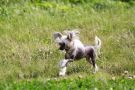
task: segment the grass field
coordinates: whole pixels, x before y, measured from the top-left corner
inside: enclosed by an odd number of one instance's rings
[[[114,88],[116,84],[121,82],[122,79],[114,81],[110,81],[112,77],[121,78],[124,71],[128,71],[130,75],[135,75],[135,2],[131,0],[124,2],[116,0],[91,0],[93,1],[83,0],[87,2],[83,2],[82,0],[59,0],[43,1],[37,0],[33,1],[17,0],[2,0],[0,3],[0,81],[4,82],[5,85],[1,84],[1,88],[7,87],[8,90],[13,89],[12,86],[19,90],[18,85],[22,85],[22,88],[25,84],[23,82],[27,83],[27,80],[32,80],[30,85],[34,85],[33,82],[39,85],[41,82],[41,88],[44,81],[48,78],[56,78],[60,79],[62,85],[66,85],[66,83],[73,79],[73,84],[77,80],[83,83],[83,79],[74,79],[81,75],[83,77],[88,77],[91,79],[84,78],[84,80],[96,83],[98,83],[99,86],[102,81],[92,81],[96,79],[90,78],[93,76],[92,71],[92,66],[83,59],[77,62],[73,62],[69,64],[68,71],[68,79],[63,84],[64,77],[62,81],[57,75],[59,70],[58,65],[59,61],[64,58],[64,53],[60,52],[54,42],[52,34],[56,31],[62,32],[66,29],[80,29],[80,37],[83,43],[94,45],[94,39],[95,35],[101,38],[103,44],[101,50],[102,56],[96,61],[100,69],[98,73],[95,76],[98,78],[103,78],[107,79],[108,85],[112,85],[107,87],[112,88],[116,90],[124,90],[122,86],[125,86],[126,90],[130,89],[130,87],[126,87],[125,85],[130,84],[132,90],[135,85],[133,81],[123,79],[124,84],[118,86],[118,89]],[[52,80],[54,85],[55,80]],[[17,81],[21,84],[16,84]],[[85,88],[91,88],[86,86]],[[97,86],[99,89],[101,88]]]
[[[122,79],[112,80],[108,80],[101,78],[103,79],[99,78],[101,79],[95,79],[95,77],[93,76],[91,76],[83,78],[65,79],[57,80],[57,79],[46,81],[48,80],[32,80],[12,82],[9,82],[3,85],[2,83],[0,86],[1,89],[10,90],[88,90],[86,89],[91,90],[133,90],[135,89],[134,85],[134,83],[135,85],[134,80],[130,79]]]

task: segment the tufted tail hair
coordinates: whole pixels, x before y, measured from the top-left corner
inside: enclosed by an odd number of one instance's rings
[[[98,54],[100,54],[101,44],[102,44],[100,39],[98,38],[100,37],[95,36],[95,47]]]

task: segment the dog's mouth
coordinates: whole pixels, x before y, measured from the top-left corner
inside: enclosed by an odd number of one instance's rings
[[[63,47],[59,47],[59,50],[64,50],[64,48]]]

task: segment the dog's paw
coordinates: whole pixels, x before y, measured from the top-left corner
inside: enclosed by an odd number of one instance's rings
[[[61,72],[59,74],[60,78],[62,75],[62,77],[66,76],[66,74]]]
[[[97,65],[96,64],[93,70],[93,74],[95,74],[99,69]]]
[[[64,68],[60,68],[59,75],[60,76],[65,76],[66,74],[66,68],[68,67],[62,67]]]

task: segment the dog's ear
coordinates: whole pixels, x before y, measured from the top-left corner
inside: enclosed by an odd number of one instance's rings
[[[53,35],[54,39],[61,38],[62,36],[63,35],[59,32],[55,32]]]
[[[59,32],[55,32],[53,35],[54,39],[56,43],[60,43],[61,41],[61,39],[63,35]]]
[[[69,33],[67,37],[68,40],[72,41],[73,37],[73,33]]]

